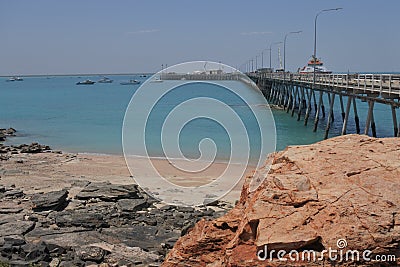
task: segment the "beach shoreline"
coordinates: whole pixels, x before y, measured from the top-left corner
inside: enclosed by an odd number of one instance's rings
[[[125,160],[125,156],[112,154],[82,153],[72,153],[56,150],[39,153],[26,153],[10,154],[10,159],[1,161],[0,174],[0,184],[7,186],[14,185],[29,193],[47,192],[69,188],[78,180],[82,180],[92,182],[108,182],[121,185],[136,184],[134,177],[130,172]],[[217,176],[227,167],[227,163],[217,162],[213,164],[213,168],[206,173],[208,175],[199,175],[195,176],[191,173],[186,173],[175,170],[169,166],[172,164],[166,159],[158,158],[152,158],[150,161],[159,169],[169,169],[163,175],[170,182],[178,186],[187,187],[195,187],[204,185],[214,181]],[[234,189],[221,199],[232,204],[239,199],[241,187],[246,176],[251,174],[254,167],[249,167]],[[149,160],[148,158],[139,158],[135,159],[135,166],[144,166],[144,162]],[[70,191],[70,197],[74,197],[74,191]]]

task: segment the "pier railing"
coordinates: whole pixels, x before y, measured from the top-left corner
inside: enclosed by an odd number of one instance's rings
[[[378,94],[385,98],[400,97],[400,74],[316,74],[315,79],[315,86],[326,86],[335,88],[337,90],[357,90],[357,93],[372,94]],[[262,74],[251,74],[250,76],[269,79],[313,85],[314,83],[314,78],[313,74],[281,73],[264,73]]]

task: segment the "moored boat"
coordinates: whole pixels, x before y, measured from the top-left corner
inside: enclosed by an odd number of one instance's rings
[[[324,66],[323,67],[323,62],[317,58],[316,57],[314,61],[314,57],[308,61],[307,66],[305,66],[297,71],[301,74],[309,74],[314,73],[314,69],[315,67],[315,72],[321,74],[330,74],[333,72],[329,70]]]
[[[14,76],[15,77],[12,77],[6,80],[7,82],[16,81],[23,81],[23,78]]]
[[[112,80],[107,77],[104,77],[97,82],[99,83],[111,83],[114,81]]]
[[[76,85],[91,85],[95,83],[95,82],[88,79],[84,81],[77,82]]]
[[[122,82],[119,84],[124,85],[135,85],[140,84],[140,81],[136,80],[130,80],[127,82]]]

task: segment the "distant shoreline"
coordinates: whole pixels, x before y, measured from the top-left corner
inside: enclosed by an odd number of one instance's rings
[[[6,78],[14,76],[29,77],[55,77],[74,76],[103,76],[110,75],[117,76],[136,75],[152,75],[156,73],[140,72],[138,73],[93,73],[73,74],[22,74],[4,75],[0,75],[0,78]]]

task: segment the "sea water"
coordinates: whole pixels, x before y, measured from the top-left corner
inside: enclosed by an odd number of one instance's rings
[[[37,142],[49,145],[53,148],[70,152],[102,153],[107,154],[122,154],[122,128],[125,112],[131,98],[140,85],[120,85],[120,82],[135,79],[139,80],[143,83],[147,78],[136,75],[112,75],[106,76],[115,81],[111,83],[96,83],[92,85],[76,85],[76,82],[88,79],[95,81],[100,80],[102,76],[55,76],[25,77],[24,81],[6,82],[6,78],[0,78],[0,128],[12,127],[18,130],[17,137],[11,137],[7,139],[6,144],[15,144]],[[276,131],[276,149],[281,150],[290,145],[297,145],[314,143],[323,139],[327,118],[321,118],[318,131],[313,133],[312,128],[314,111],[311,112],[308,127],[304,126],[304,120],[296,121],[297,113],[293,118],[285,110],[273,109]],[[212,138],[226,140],[226,132],[217,124],[207,121],[199,121],[197,125],[185,128],[186,135],[194,138],[183,139],[182,150],[190,156],[196,157],[199,149],[195,143],[204,135],[202,132],[212,133]],[[376,103],[374,111],[375,120],[377,125],[377,133],[379,137],[393,136],[393,125],[389,106]],[[335,101],[335,119],[331,127],[330,136],[340,135],[342,125],[340,110],[340,104],[338,96]],[[358,113],[360,118],[361,129],[363,130],[368,108],[367,104],[357,100]],[[219,155],[220,159],[226,159],[229,152],[229,142],[222,143]],[[355,133],[353,114],[351,114],[348,127],[348,133]],[[177,98],[165,99],[165,105],[176,105]],[[329,111],[328,99],[325,95],[324,101],[327,115]],[[154,120],[158,123],[164,119],[161,115]],[[181,91],[179,97],[185,99],[185,92]],[[193,90],[187,90],[187,94],[193,94]],[[231,101],[227,95],[226,103]],[[260,108],[268,108],[260,104]],[[254,94],[250,89],[248,94]],[[225,95],[220,95],[222,101]],[[259,98],[259,103],[264,102]],[[238,103],[231,103],[233,106]]]

